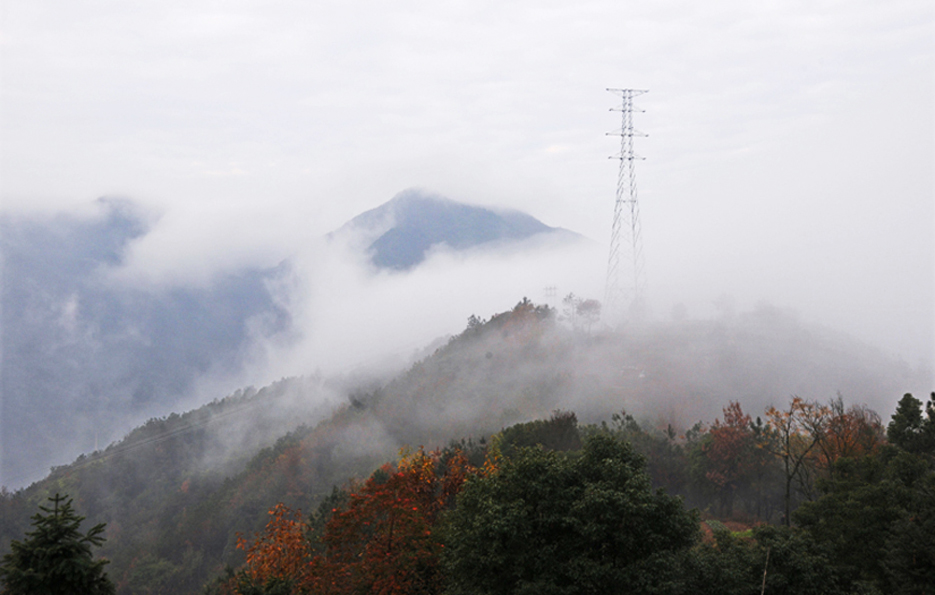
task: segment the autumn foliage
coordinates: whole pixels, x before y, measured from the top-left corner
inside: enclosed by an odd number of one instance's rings
[[[702,450],[707,458],[709,466],[705,475],[707,480],[719,488],[722,495],[723,506],[729,516],[732,508],[733,495],[739,482],[747,478],[755,464],[753,443],[754,439],[749,415],[744,414],[739,403],[733,402],[723,409],[724,421],[716,420],[709,432],[710,439],[702,445]]]
[[[309,519],[281,504],[272,508],[266,529],[251,540],[240,537],[237,546],[247,554],[243,568],[214,592],[226,595],[267,595],[434,594],[453,589],[452,567],[462,568],[462,578],[492,554],[485,549],[490,540],[477,540],[478,560],[464,558],[450,520],[464,516],[465,498],[473,491],[461,489],[501,478],[513,461],[545,452],[580,452],[584,442],[605,435],[633,449],[635,460],[649,459],[648,482],[657,478],[676,478],[665,487],[684,486],[689,504],[723,518],[790,523],[794,509],[819,497],[844,463],[874,456],[886,449],[880,417],[864,406],[846,407],[840,397],[825,404],[793,396],[783,408],[770,407],[754,421],[737,402],[730,402],[710,427],[700,423],[680,437],[672,427],[646,431],[626,412],[614,416],[614,424],[578,428],[575,414],[558,411],[550,418],[507,427],[476,452],[467,447],[475,467],[461,449],[402,451],[397,463],[383,465],[366,480],[334,493]],[[538,494],[522,506],[545,506],[557,498]],[[572,501],[594,501],[599,492],[579,489]],[[538,551],[548,549],[547,545],[533,547],[529,559],[538,564]],[[580,525],[577,521],[546,524],[553,529]],[[512,545],[494,556],[505,559],[515,549]],[[549,455],[542,460],[566,461],[565,455]],[[540,522],[541,511],[521,518]],[[485,521],[474,527],[483,533],[492,522]],[[508,530],[503,542],[508,542],[520,533]],[[441,541],[440,525],[446,525],[446,542]],[[548,540],[558,539],[566,530],[557,530]],[[525,478],[534,484],[539,478],[536,472]]]
[[[279,504],[270,511],[271,518],[265,530],[250,543],[241,537],[237,546],[247,552],[246,563],[239,576],[229,581],[228,592],[240,594],[271,592],[297,594],[335,594],[370,593],[384,595],[438,593],[441,581],[438,565],[442,546],[433,529],[440,512],[451,505],[469,475],[479,473],[460,451],[427,453],[420,450],[404,454],[395,466],[384,465],[356,489],[352,489],[345,506],[333,509],[322,535],[314,535],[299,514]]]
[[[311,567],[306,540],[307,526],[303,520],[299,511],[292,511],[280,502],[269,513],[271,517],[264,532],[256,537],[253,543],[249,544],[243,536],[238,536],[237,547],[247,551],[244,571],[249,581],[255,584],[265,584],[276,580],[304,582]]]

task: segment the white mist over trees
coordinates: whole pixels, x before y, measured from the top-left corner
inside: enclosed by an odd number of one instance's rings
[[[84,515],[109,525],[106,548],[123,594],[198,592],[220,563],[239,563],[234,534],[259,529],[274,501],[306,510],[340,496],[332,488],[389,460],[401,446],[483,437],[558,409],[575,412],[583,425],[614,418],[619,436],[675,453],[730,402],[734,430],[772,405],[836,403],[885,418],[903,393],[929,394],[935,383],[935,50],[932,0],[779,3],[603,0],[587,2],[223,3],[195,0],[134,3],[100,0],[92,3],[4,3],[0,104],[0,535],[19,537],[36,506],[66,483]],[[607,86],[651,89],[639,102],[638,180],[649,311],[645,326],[611,329],[600,321],[616,175],[615,142],[603,133],[619,124]],[[898,538],[908,555],[929,535],[910,513]],[[877,563],[877,575],[907,563],[866,548],[857,573]],[[727,489],[712,506],[751,510],[752,496]],[[921,493],[878,487],[902,510]],[[857,474],[898,471],[900,456],[877,462]],[[758,493],[755,515],[775,521],[776,500],[761,515]],[[733,474],[727,466],[713,470],[724,488]],[[788,574],[817,591],[816,582],[797,570]],[[847,550],[858,538],[827,535]],[[759,569],[765,540],[748,567]]]
[[[845,407],[840,398],[830,401],[823,387],[842,386],[851,405],[867,394],[878,402],[907,381],[880,352],[827,337],[810,336],[810,328],[774,312],[739,313],[729,325],[714,320],[655,325],[635,334],[569,328],[548,308],[523,299],[508,311],[482,319],[472,315],[464,332],[440,344],[399,374],[329,378],[323,375],[285,379],[263,388],[240,391],[189,413],[150,420],[121,442],[57,468],[46,479],[18,492],[0,494],[0,538],[25,532],[29,510],[54,488],[74,494],[93,523],[108,522],[108,541],[101,550],[125,594],[154,590],[161,593],[195,592],[225,563],[240,565],[244,551],[235,547],[237,533],[257,532],[271,519],[267,511],[288,509],[319,510],[311,519],[321,529],[322,515],[341,503],[341,488],[353,477],[363,478],[400,453],[407,444],[461,451],[477,467],[488,453],[512,456],[517,448],[540,443],[556,449],[577,449],[583,444],[576,425],[580,419],[585,432],[609,432],[652,459],[646,468],[654,484],[693,499],[693,505],[740,511],[777,523],[784,511],[782,453],[756,447],[750,439],[781,446],[770,404],[782,410],[796,401],[821,410],[830,436],[844,436],[832,428],[830,414],[856,421],[865,407]],[[793,473],[793,507],[810,498],[810,481],[831,473],[821,455]],[[733,434],[740,434],[756,464],[748,465],[729,456]],[[918,422],[904,413],[919,404],[906,398],[897,411],[913,434]],[[867,411],[872,447],[880,444],[880,419]],[[772,429],[752,420],[744,414],[765,414]],[[830,442],[829,457],[847,456]],[[723,422],[710,420],[723,408]],[[790,389],[806,396],[790,400]],[[380,482],[380,470],[367,483]],[[734,492],[726,482],[741,483]]]
[[[723,297],[716,316],[708,321],[682,313],[644,337],[637,332],[628,352],[602,331],[599,316],[603,247],[568,231],[552,229],[527,216],[459,204],[427,192],[409,190],[380,209],[359,217],[329,236],[310,240],[304,249],[269,267],[232,270],[198,284],[142,281],[131,273],[130,254],[161,222],[144,216],[130,201],[102,200],[93,214],[48,216],[5,215],[2,221],[5,282],[3,288],[3,482],[11,488],[42,476],[48,468],[107,444],[147,418],[196,406],[245,385],[264,385],[283,377],[306,375],[317,370],[330,375],[355,371],[388,378],[428,345],[462,327],[469,315],[495,312],[525,294],[562,312],[566,323],[607,344],[604,351],[589,350],[570,373],[581,380],[565,396],[571,408],[605,397],[602,388],[640,379],[622,393],[629,408],[640,412],[645,402],[696,415],[711,415],[724,397],[760,405],[792,393],[820,395],[836,392],[886,408],[875,401],[911,390],[924,392],[927,370],[899,363],[844,335],[801,319],[796,314],[765,304],[738,313]],[[411,254],[403,271],[389,263],[403,253]],[[547,371],[543,370],[515,371],[528,378]]]
[[[19,2],[6,11],[1,123],[6,149],[0,157],[3,208],[62,212],[102,195],[130,196],[165,213],[158,227],[134,244],[127,257],[128,277],[164,283],[203,283],[219,272],[271,266],[412,184],[433,188],[452,198],[510,207],[606,243],[613,211],[616,164],[606,158],[617,146],[603,134],[617,125],[608,85],[652,89],[640,104],[639,181],[649,292],[658,317],[683,302],[690,317],[707,318],[720,294],[733,295],[741,311],[765,301],[850,333],[905,358],[910,365],[935,359],[935,258],[933,162],[932,6],[927,0],[763,4],[725,0],[703,5],[685,0],[648,4],[607,0],[564,6],[532,2],[423,5],[411,2],[374,5],[282,3],[274,6],[169,0],[152,7],[106,0],[96,7]],[[478,311],[497,311],[518,298],[512,295]],[[582,296],[600,298],[599,292],[568,287]]]
[[[147,219],[130,200],[102,199],[90,214],[30,215],[5,214],[2,220],[3,286],[2,439],[1,482],[11,488],[44,476],[50,466],[66,463],[82,452],[102,448],[148,418],[194,407],[245,385],[264,385],[286,376],[300,376],[319,370],[338,374],[361,366],[393,372],[429,343],[458,329],[474,307],[492,311],[531,288],[536,290],[557,279],[583,278],[578,262],[596,246],[570,232],[552,229],[520,213],[498,213],[410,190],[408,202],[384,223],[382,231],[362,245],[358,241],[370,231],[352,222],[330,238],[311,238],[304,250],[272,266],[219,272],[201,283],[141,279],[131,272],[132,250],[159,227],[160,219]],[[412,244],[411,271],[373,264],[381,256],[390,261]],[[378,251],[380,237],[397,232],[395,246]],[[475,290],[488,284],[492,288],[482,297]]]
[[[265,283],[277,276],[275,270],[244,270],[218,277],[205,287],[182,286],[151,288],[122,284],[112,276],[122,265],[131,243],[149,232],[150,224],[129,201],[101,200],[92,215],[67,214],[30,217],[4,213],[0,219],[0,253],[3,259],[2,310],[2,362],[0,366],[1,482],[11,488],[42,477],[51,465],[65,463],[81,452],[89,452],[121,437],[133,426],[150,417],[184,407],[194,388],[210,378],[231,376],[242,367],[254,336],[280,332],[288,326],[288,314],[274,303]]]

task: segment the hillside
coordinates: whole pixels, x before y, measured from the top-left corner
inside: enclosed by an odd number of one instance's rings
[[[821,332],[771,311],[754,312],[729,321],[661,326],[630,335],[584,334],[559,324],[551,310],[523,301],[510,311],[482,320],[474,318],[463,333],[385,385],[334,381],[321,378],[288,379],[258,391],[246,390],[192,412],[150,421],[107,449],[82,457],[26,489],[3,497],[0,507],[0,548],[22,535],[37,504],[57,491],[74,495],[77,508],[93,522],[108,522],[107,540],[101,554],[113,560],[109,570],[123,593],[192,593],[227,564],[240,565],[244,553],[235,548],[235,535],[260,530],[277,501],[308,512],[327,494],[353,477],[364,477],[406,445],[444,446],[452,440],[485,438],[514,423],[548,416],[555,408],[575,411],[583,422],[600,422],[625,409],[651,428],[668,424],[683,431],[699,420],[710,422],[733,399],[755,414],[770,402],[781,406],[793,392],[824,401],[840,389],[851,403],[882,401],[900,393],[902,368],[870,349]]]
[[[280,332],[290,325],[289,313],[275,303],[267,284],[283,272],[276,269],[245,269],[218,276],[204,286],[145,287],[119,282],[112,277],[125,263],[132,244],[150,232],[152,223],[127,200],[100,199],[91,215],[21,216],[0,213],[0,261],[3,265],[0,293],[0,417],[0,486],[18,487],[40,478],[49,467],[119,438],[126,431],[154,414],[178,410],[199,380],[240,370],[256,335]]]
[[[149,417],[181,409],[184,403],[203,402],[202,388],[213,383],[236,388],[233,379],[253,363],[268,339],[284,344],[308,331],[294,321],[297,300],[291,300],[287,287],[302,283],[303,272],[294,268],[295,259],[286,259],[276,267],[246,266],[220,272],[199,284],[169,279],[149,283],[120,276],[131,263],[134,247],[160,232],[160,222],[131,200],[102,198],[86,213],[48,215],[0,213],[0,258],[3,280],[0,286],[0,394],[0,485],[13,490],[41,477],[45,470],[116,439]],[[499,247],[533,237],[572,239],[576,234],[550,227],[523,213],[468,206],[433,194],[410,190],[353,219],[331,236],[363,241],[358,248],[380,269],[411,270],[433,250]]]

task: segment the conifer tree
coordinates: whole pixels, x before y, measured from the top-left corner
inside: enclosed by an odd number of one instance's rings
[[[911,452],[931,455],[935,454],[935,393],[932,393],[932,397],[925,407],[925,415],[923,415],[923,403],[907,392],[900,401],[890,423],[887,428],[887,438],[893,444],[904,450]]]
[[[100,546],[105,539],[101,536],[105,526],[102,522],[83,535],[78,528],[85,517],[78,516],[72,508],[72,499],[58,494],[50,498],[51,507],[40,506],[40,512],[32,517],[33,531],[26,534],[26,539],[22,542],[15,540],[11,543],[11,552],[5,555],[0,570],[0,582],[6,595],[71,595],[80,593],[84,595],[114,595],[115,587],[104,571],[107,560],[93,560],[91,546]]]

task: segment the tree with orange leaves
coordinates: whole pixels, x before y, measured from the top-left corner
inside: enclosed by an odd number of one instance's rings
[[[265,530],[251,545],[241,538],[237,546],[247,551],[247,560],[238,580],[230,580],[229,592],[241,595],[281,593],[285,595],[374,593],[382,595],[439,593],[441,589],[438,561],[442,546],[433,529],[439,512],[451,505],[468,477],[478,472],[457,449],[443,458],[439,452],[426,453],[421,447],[417,452],[404,453],[397,465],[384,465],[357,489],[352,490],[343,506],[335,507],[320,536],[311,535],[308,525],[286,507],[278,504],[270,513],[272,517]]]
[[[820,469],[827,479],[834,479],[834,463],[842,458],[855,458],[875,454],[884,441],[884,430],[879,415],[867,407],[854,405],[846,409],[840,393],[836,398],[831,400],[827,408],[827,421],[819,437],[817,458]]]
[[[308,526],[302,519],[300,511],[293,511],[281,503],[269,511],[271,517],[263,533],[257,536],[251,545],[243,536],[238,536],[237,548],[247,551],[244,569],[240,576],[230,582],[237,584],[233,592],[245,595],[251,592],[272,593],[301,593],[301,587],[309,582],[312,568],[307,536]]]
[[[732,401],[723,410],[724,422],[716,419],[701,447],[707,463],[705,478],[718,489],[723,514],[730,516],[733,511],[734,494],[739,483],[745,480],[754,468],[754,438],[749,415],[744,414],[739,403]]]
[[[442,546],[434,531],[434,525],[440,511],[450,504],[473,469],[461,453],[457,453],[442,464],[439,452],[427,453],[421,450],[403,456],[394,473],[387,465],[370,477],[359,492],[351,494],[347,508],[336,513],[328,524],[324,539],[326,550],[322,592],[345,593],[371,593],[383,595],[438,593],[442,589],[438,561]]]

